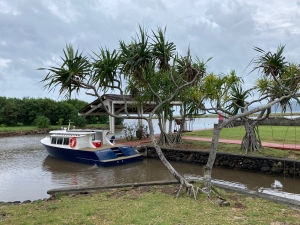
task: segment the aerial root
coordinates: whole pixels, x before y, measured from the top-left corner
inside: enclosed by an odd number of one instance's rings
[[[187,191],[188,195],[193,196],[196,201],[196,196],[197,196],[193,185],[191,184],[187,185],[186,186],[186,193]],[[182,191],[183,187],[184,184],[181,183],[178,191],[176,197],[177,198],[179,197]]]
[[[179,190],[178,191],[176,197],[177,199],[179,197],[182,191],[183,185],[184,184],[180,184]]]

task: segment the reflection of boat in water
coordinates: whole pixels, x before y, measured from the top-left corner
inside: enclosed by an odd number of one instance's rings
[[[143,159],[143,156],[136,151],[132,146],[123,145],[119,145],[115,144],[112,134],[109,134],[109,132],[102,130],[60,130],[50,131],[50,136],[42,139],[41,142],[47,151],[50,156],[61,159],[76,162],[101,166],[112,166],[130,163],[138,161]]]
[[[43,164],[43,170],[46,171],[50,172],[53,174],[63,174],[74,173],[91,169],[94,167],[90,165],[81,164],[69,161],[68,162],[66,161],[54,158],[49,155],[44,159]]]

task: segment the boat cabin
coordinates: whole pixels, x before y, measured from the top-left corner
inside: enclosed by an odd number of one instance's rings
[[[75,148],[77,149],[86,147],[95,148],[101,147],[103,145],[114,145],[114,137],[106,130],[68,130],[64,130],[54,131],[50,131],[50,139],[51,145],[57,145],[70,146],[71,148]]]

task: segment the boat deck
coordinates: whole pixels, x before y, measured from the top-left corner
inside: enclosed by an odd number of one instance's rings
[[[95,148],[89,147],[85,147],[77,149],[77,150],[88,151],[94,152],[95,151],[104,150],[113,148],[121,146],[125,146],[127,145],[118,144],[114,144],[116,145],[111,146],[113,145],[102,145],[101,147]]]
[[[141,156],[141,154],[137,154],[135,155],[127,156],[123,156],[116,158],[104,160],[100,160],[105,163],[110,162],[116,161],[117,160],[118,161],[123,160],[127,159],[126,160],[130,158],[136,158]]]

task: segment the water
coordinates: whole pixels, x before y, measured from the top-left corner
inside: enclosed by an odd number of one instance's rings
[[[218,118],[196,118],[195,120],[191,120],[191,121],[187,119],[186,125],[186,129],[190,131],[196,130],[207,129],[211,129],[213,128],[215,123],[218,123]],[[156,134],[160,133],[160,130],[158,125],[158,121],[157,119],[153,119],[154,133]],[[138,124],[138,120],[134,119],[125,119],[124,122],[124,124],[136,125]],[[175,130],[179,130],[179,126],[176,126],[174,120],[172,123],[172,131]],[[122,132],[121,130],[117,130],[116,133],[116,137],[120,137],[122,136]],[[169,126],[169,121],[166,121],[166,128],[168,132]],[[143,123],[146,126],[148,126],[144,120]]]
[[[51,189],[58,188],[97,186],[120,184],[124,183],[141,182],[168,180],[175,180],[170,173],[160,161],[155,159],[145,159],[140,162],[121,166],[104,168],[60,160],[49,157],[40,142],[45,135],[29,135],[23,136],[0,138],[0,201],[14,201],[35,200],[49,197],[47,191]],[[280,196],[287,195],[293,199],[300,199],[299,179],[295,179],[280,177],[274,177],[263,174],[254,173],[225,169],[213,168],[213,180],[225,183],[245,189],[255,190],[263,192],[277,192]],[[170,162],[179,173],[188,177],[198,178],[203,176],[203,165],[197,164],[186,164],[175,162]],[[279,191],[276,187],[280,186]]]

